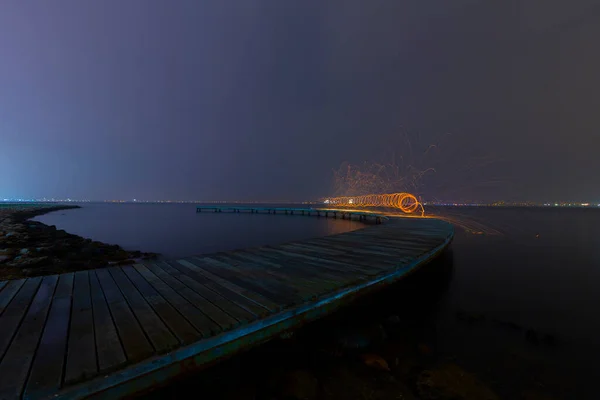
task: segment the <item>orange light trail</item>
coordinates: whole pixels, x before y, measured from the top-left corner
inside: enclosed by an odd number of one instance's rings
[[[349,205],[357,207],[383,207],[399,209],[403,212],[408,214],[413,213],[420,208],[423,212],[424,211],[422,206],[415,196],[409,193],[394,193],[390,194],[373,194],[358,196],[349,196],[329,198],[325,200],[325,203],[334,206],[344,206]]]

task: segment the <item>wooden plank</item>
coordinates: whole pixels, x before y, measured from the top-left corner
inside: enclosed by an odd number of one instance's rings
[[[6,284],[4,290],[0,294],[0,316],[3,312],[18,291],[25,282],[25,279],[20,279],[18,280],[14,280],[10,281]]]
[[[286,273],[294,277],[299,277],[304,279],[309,282],[309,285],[317,290],[318,296],[329,292],[341,286],[340,283],[341,277],[333,277],[327,274],[324,269],[309,263],[307,258],[297,257],[293,257],[280,251],[263,247],[256,250],[247,250],[268,258],[274,261],[278,261],[285,265]]]
[[[283,255],[294,255],[294,257],[300,257],[309,260],[315,261],[321,259],[341,264],[340,266],[345,264],[350,265],[354,265],[367,268],[372,271],[374,270],[385,271],[390,270],[388,269],[396,264],[391,260],[387,260],[368,255],[361,255],[357,254],[353,255],[349,253],[334,256],[321,252],[316,247],[313,251],[311,255],[305,254],[300,254],[297,252],[291,252],[273,248],[272,250],[280,253]]]
[[[39,286],[41,281],[40,277],[27,279],[7,306],[0,318],[0,359],[2,359],[25,313]]]
[[[204,267],[214,274],[219,276],[239,286],[260,294],[269,299],[271,299],[282,308],[287,305],[296,304],[302,301],[303,297],[299,295],[297,291],[292,292],[284,280],[270,274],[262,268],[254,264],[247,262],[243,264],[238,260],[227,256],[225,253],[211,254],[212,259],[219,261],[224,264],[217,267],[207,265]]]
[[[437,236],[429,238],[422,238],[415,235],[400,236],[390,235],[389,236],[377,238],[376,242],[389,242],[401,246],[406,246],[426,248],[430,250],[434,246],[443,242],[446,238],[442,236]]]
[[[333,256],[319,252],[317,248],[311,252],[307,251],[291,251],[274,248],[264,249],[265,252],[271,252],[279,255],[279,257],[287,257],[290,259],[303,259],[306,263],[323,264],[330,263],[328,264],[339,266],[340,271],[349,266],[355,265],[369,268],[368,271],[375,271],[375,272],[387,270],[389,266],[387,264],[383,266],[376,262],[372,262],[368,260],[342,255]]]
[[[423,235],[421,231],[405,230],[396,230],[390,233],[379,231],[372,232],[364,230],[366,231],[357,231],[353,232],[353,235],[335,235],[331,237],[349,238],[350,237],[359,237],[364,240],[375,241],[379,239],[386,239],[409,240],[422,244],[426,244],[432,241],[435,241],[446,236],[445,234],[441,234]]]
[[[239,286],[220,277],[207,270],[206,265],[218,268],[227,268],[226,264],[218,260],[208,257],[194,257],[184,260],[180,260],[179,262],[218,284],[229,291],[236,293],[239,296],[243,297],[248,305],[248,310],[258,315],[265,315],[271,312],[277,311],[282,307],[266,297],[252,291]],[[188,265],[184,264],[182,261],[188,262]]]
[[[283,266],[279,264],[272,262],[268,259],[243,251],[227,252],[227,257],[241,262],[248,266],[255,265],[260,274],[267,274],[273,278],[276,282],[274,285],[277,290],[281,287],[285,288],[284,293],[296,294],[301,297],[301,302],[316,298],[318,292],[305,280],[300,278],[292,279],[291,275],[285,274],[282,270]]]
[[[192,274],[186,271],[190,271],[176,262],[165,262],[164,265],[169,265],[171,268],[171,272],[176,269],[180,274],[176,278],[180,280],[203,297],[208,300],[224,312],[233,317],[238,321],[244,323],[254,320],[256,316],[240,306],[233,301],[213,291],[205,285],[198,282],[198,280],[191,277]]]
[[[388,250],[383,251],[381,250],[375,250],[370,248],[370,244],[375,242],[360,240],[348,241],[350,240],[343,241],[332,238],[323,238],[321,239],[315,239],[305,242],[305,244],[314,247],[340,251],[347,255],[356,256],[364,256],[369,258],[383,261],[390,260],[394,255]]]
[[[346,254],[364,256],[373,258],[390,259],[395,255],[391,251],[391,249],[387,250],[375,250],[370,248],[370,242],[359,241],[351,242],[344,242],[333,240],[328,240],[328,238],[321,239],[314,239],[307,243],[308,245],[322,249],[334,249]]]
[[[335,262],[332,262],[328,259],[320,259],[319,263],[323,263],[326,265],[332,265],[345,270],[353,272],[357,274],[363,274],[372,275],[381,272],[380,268],[369,267],[343,262],[336,261],[344,254],[338,250],[332,251],[323,251],[319,248],[316,248],[310,245],[297,243],[299,244],[291,244],[278,246],[281,250],[315,256],[317,254],[325,254],[334,256]]]
[[[121,269],[117,267],[108,268],[111,275],[120,289],[132,310],[136,316],[142,328],[150,340],[157,353],[164,353],[178,346],[179,342],[142,296],[128,279]]]
[[[119,366],[125,364],[127,360],[117,332],[117,329],[115,325],[99,281],[97,276],[94,272],[90,272],[90,284],[96,343],[96,347],[99,371],[103,372],[115,369]]]
[[[201,338],[201,334],[170,304],[131,266],[122,267],[123,271],[140,292],[144,298],[162,320],[178,339],[181,344],[187,344],[195,342]]]
[[[436,234],[425,235],[422,231],[416,231],[407,230],[403,231],[398,231],[388,234],[384,232],[366,232],[360,231],[355,233],[354,237],[359,237],[365,240],[375,240],[379,239],[390,240],[402,240],[414,242],[414,243],[424,245],[434,242],[444,237],[444,235]]]
[[[153,348],[143,331],[121,292],[112,278],[107,269],[98,269],[94,271],[99,281],[107,302],[116,327],[128,360],[131,363],[148,357],[154,353]]]
[[[212,275],[214,280],[221,280],[232,284],[232,290],[247,292],[247,296],[251,298],[258,303],[262,303],[264,307],[272,311],[278,311],[282,306],[281,300],[274,295],[267,291],[256,281],[259,277],[255,275],[257,268],[250,268],[241,266],[240,262],[227,257],[226,253],[212,254],[208,257],[193,257],[193,259],[201,262],[200,258],[204,260],[200,268]],[[267,276],[260,279],[271,281],[272,285],[277,282],[271,278]],[[194,265],[199,265],[195,261]]]
[[[373,240],[370,238],[362,238],[360,237],[355,240],[364,241],[375,244],[380,245],[384,245],[411,251],[414,251],[415,249],[424,250],[430,250],[434,247],[443,242],[444,240],[443,238],[439,238],[431,241],[427,243],[422,243],[416,240],[412,239],[402,238],[398,238],[389,236],[387,237],[377,238]],[[325,239],[337,240],[337,238],[327,238]]]
[[[65,383],[69,384],[89,378],[93,376],[97,373],[97,366],[94,325],[92,307],[89,275],[89,271],[79,271],[75,273],[74,281],[72,310],[67,352],[67,358],[65,372]]]
[[[165,283],[146,266],[141,264],[137,264],[133,267],[171,304],[190,322],[203,337],[208,337],[221,331],[221,329],[218,325],[199,310],[191,303]]]
[[[356,243],[351,246],[347,246],[340,245],[335,242],[325,241],[313,240],[307,245],[317,250],[326,249],[336,249],[345,255],[348,256],[366,259],[370,261],[376,261],[383,264],[394,266],[398,264],[398,259],[408,256],[414,257],[419,252],[413,252],[407,255],[406,251],[389,248],[390,249],[374,249],[367,243]],[[360,250],[355,249],[360,245]]]
[[[0,364],[0,399],[16,398],[20,397],[24,387],[44,326],[58,278],[56,274],[44,277],[30,306],[10,346]]]
[[[302,279],[308,287],[312,289],[317,296],[328,290],[330,283],[320,277],[317,271],[310,265],[300,264],[303,260],[295,260],[268,249],[260,248],[262,249],[246,249],[243,253],[251,254],[256,257],[266,260],[270,263],[277,263],[281,266],[277,270],[283,275],[287,275],[290,286],[294,286],[294,281]]]
[[[316,297],[317,297],[331,290],[333,286],[337,285],[337,282],[333,282],[325,277],[321,274],[322,270],[316,268],[312,265],[306,262],[306,259],[294,258],[290,257],[266,248],[248,249],[245,252],[269,261],[273,263],[278,263],[282,266],[278,269],[283,274],[287,275],[291,281],[290,285],[295,286],[297,282],[304,282],[308,288],[314,291]]]
[[[182,273],[161,262],[154,264],[147,264],[148,268],[173,289],[192,304],[210,319],[220,326],[223,331],[239,324],[237,320],[224,312],[209,301],[200,295],[191,288],[185,285],[181,280],[177,279]]]
[[[35,398],[44,397],[57,391],[62,384],[71,310],[73,284],[74,276],[73,272],[59,275],[57,288],[54,294],[48,318],[35,357],[24,393],[24,398]]]
[[[318,278],[328,277],[334,281],[344,284],[366,279],[368,275],[373,275],[379,272],[378,270],[369,269],[357,267],[347,263],[335,262],[322,257],[322,254],[306,248],[286,247],[278,246],[278,251],[279,257],[287,263],[296,263],[304,273],[310,269],[314,274]]]

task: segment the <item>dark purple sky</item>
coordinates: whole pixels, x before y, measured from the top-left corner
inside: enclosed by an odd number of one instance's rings
[[[389,150],[406,155],[403,135],[424,146],[448,138],[433,162],[437,171],[422,188],[424,198],[467,200],[511,199],[600,201],[600,1],[528,0],[286,1],[216,0],[4,1],[0,2],[0,197],[52,196],[99,199],[307,199],[330,194],[332,172],[344,161],[378,160]],[[483,157],[493,164],[478,164]]]

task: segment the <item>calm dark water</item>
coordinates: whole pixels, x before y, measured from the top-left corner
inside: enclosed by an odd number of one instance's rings
[[[536,387],[559,398],[599,398],[596,389],[600,373],[598,358],[600,354],[600,318],[598,312],[600,301],[600,209],[508,208],[456,208],[429,210],[467,225],[477,222],[497,234],[471,234],[459,228],[452,246],[453,273],[446,292],[440,297],[435,322],[442,334],[438,336],[440,345],[450,353],[460,358],[474,370],[485,374],[507,398],[516,398],[515,390],[522,386]],[[485,315],[485,323],[471,325],[458,320],[456,312]],[[512,328],[504,324],[499,321],[512,323]]]
[[[136,250],[159,253],[166,258],[184,257],[205,253],[271,244],[323,236],[358,229],[365,226],[361,223],[347,220],[266,214],[195,212],[197,207],[193,204],[141,204],[119,203],[86,203],[79,209],[59,211],[36,217],[35,220],[66,230],[67,232],[111,244],[117,244],[128,250]]]
[[[401,321],[401,330],[418,332],[417,342],[426,342],[435,352],[433,363],[452,361],[476,376],[502,398],[517,399],[532,393],[567,399],[596,399],[600,372],[597,359],[600,354],[600,209],[472,208],[429,208],[428,212],[456,222],[457,230],[451,249],[438,260],[408,278],[376,295],[361,300],[339,313],[309,325],[298,333],[295,340],[271,342],[211,369],[172,384],[150,397],[182,398],[189,389],[210,392],[213,398],[273,398],[269,384],[278,371],[301,368],[311,371],[323,386],[334,373],[324,366],[352,365],[356,361],[351,355],[323,360],[321,350],[334,347],[339,333],[357,331],[396,315]],[[356,223],[311,218],[233,214],[194,214],[194,206],[150,205],[103,205],[42,216],[39,220],[88,237],[133,248],[179,256],[202,252],[281,242],[359,228]],[[329,391],[325,398],[369,398],[363,393],[339,395]],[[255,397],[232,396],[228,390],[239,385]],[[374,394],[378,384],[365,378],[364,386]],[[386,356],[387,346],[364,349]],[[407,386],[416,378],[408,376]],[[348,383],[361,380],[355,376]],[[384,395],[375,398],[397,398]]]

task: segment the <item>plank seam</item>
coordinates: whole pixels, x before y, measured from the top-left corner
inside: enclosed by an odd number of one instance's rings
[[[112,309],[109,304],[108,300],[105,293],[104,294],[104,289],[96,272],[96,269],[92,271],[96,277],[98,284],[98,288],[99,288],[105,303],[106,303],[106,307],[111,318],[111,320],[122,350],[125,357],[126,361],[128,360],[127,354],[125,350],[125,346],[122,339],[114,317]],[[97,360],[98,366],[98,371],[100,371],[99,359],[97,349],[97,343],[96,345]],[[92,309],[94,308],[92,302]]]
[[[69,319],[69,323],[67,328],[66,339],[64,347],[64,352],[63,356],[62,369],[60,383],[61,388],[64,387],[64,381],[66,377],[66,369],[68,349],[69,340],[70,340],[71,327],[73,319],[73,311],[75,280],[75,274],[73,274],[73,281],[71,285],[70,300]]]
[[[108,276],[112,279],[116,287],[120,292],[124,302],[130,310],[138,325],[140,327],[143,334],[152,348],[154,353],[158,353],[158,352],[150,338],[133,309],[127,298],[124,294],[121,288],[117,283],[112,274],[110,270],[107,267],[107,272]],[[128,358],[125,351],[125,347],[123,347],[124,352],[126,357]],[[118,332],[117,333],[119,336]]]
[[[35,361],[42,338],[45,330],[48,319],[52,310],[52,306],[54,302],[54,297],[59,285],[59,276],[61,275],[57,275],[57,280],[54,289],[52,293],[50,302],[47,308],[47,311],[42,328],[39,335],[35,348],[33,353],[34,355],[31,360],[24,382],[23,386],[21,389],[19,397],[23,397],[28,382],[31,375],[33,365],[34,365]]]
[[[137,270],[137,268],[133,267],[136,271],[165,301],[169,305],[186,321],[200,334],[201,340],[205,338],[205,335],[195,326],[194,322],[183,313],[176,304],[174,304],[158,290],[158,288]],[[176,291],[170,287],[167,283],[163,282],[159,277],[143,264],[138,264],[144,267],[147,271],[153,275],[159,280],[165,284],[168,288],[172,290],[185,301],[190,305],[197,309],[194,305]],[[213,320],[207,317],[211,321]]]
[[[189,286],[183,281],[176,276],[172,275],[166,272],[175,279],[179,281],[184,285],[206,301],[223,312],[223,313],[237,321],[238,325],[244,323],[223,309]],[[210,288],[197,281],[197,280],[182,272],[165,261],[162,262],[167,265],[171,268],[179,272],[180,275],[183,275],[195,281],[200,285],[204,285],[205,289],[215,293],[214,291],[210,290]],[[220,297],[224,297],[217,293],[216,293]],[[236,303],[232,302],[232,304],[237,305]],[[231,301],[225,298],[225,300]],[[246,311],[248,310],[243,309]]]
[[[232,289],[228,288],[217,281],[210,280],[214,282],[224,288],[236,294],[268,312],[269,313],[276,311],[270,309],[266,306],[251,298],[246,295],[237,292]],[[263,297],[267,300],[271,301],[271,302],[275,303],[274,301],[263,296],[249,289],[240,286],[235,284],[220,276],[209,271],[208,273],[216,276],[217,278],[226,282],[229,284],[239,287],[239,288]],[[201,266],[191,263],[203,271],[208,271]],[[202,261],[199,257],[189,257],[195,260]],[[251,310],[246,310],[248,311],[254,314]],[[190,262],[184,259],[182,260],[184,261]]]
[[[206,301],[218,308],[218,307],[208,300],[206,299],[191,288],[190,288],[174,276],[169,273],[163,269],[156,262],[151,264],[163,271],[164,273],[168,275],[173,279],[179,281],[183,285],[190,290],[195,293]],[[186,297],[180,294],[181,297],[185,299],[188,303],[199,311],[207,318],[219,327],[223,329],[219,323],[213,319],[200,308]],[[162,279],[159,275],[155,273],[150,269],[149,269],[154,275],[166,285],[177,293],[180,293],[174,288]]]
[[[5,310],[8,308],[15,297],[16,295],[24,285],[26,280],[25,278],[21,284],[21,285],[18,290],[14,293],[2,311],[0,311],[0,317],[1,317]],[[8,285],[8,284],[4,286],[7,287]],[[1,356],[0,358],[1,360]]]
[[[6,348],[2,354],[0,354],[0,361],[2,361],[14,339],[24,319],[28,312],[38,291],[42,281],[42,279],[40,279],[32,296],[18,323],[7,344]],[[15,294],[11,301],[12,302],[24,287],[26,282],[23,283],[23,284]],[[33,278],[27,278],[30,279],[35,279]],[[8,304],[7,307],[8,309]]]
[[[92,330],[94,337],[94,345],[95,361],[97,374],[100,374],[100,369],[98,349],[98,345],[97,341],[96,330],[95,311],[93,305],[94,303],[92,295],[92,283],[91,274],[94,273],[94,275],[96,271],[90,270],[87,275],[88,284],[89,288],[90,302],[90,306],[92,317]]]
[[[158,318],[172,335],[181,345],[183,342],[176,333],[169,325],[160,314],[156,308],[146,299],[146,297],[140,290],[129,276],[123,269],[123,267],[119,267],[128,280],[129,280],[134,288],[138,291],[140,295],[143,299],[154,312]],[[183,319],[187,321],[190,325],[200,336],[201,339],[203,336],[184,316],[165,298],[148,282],[145,279],[136,269],[132,267],[132,273],[138,274],[140,278],[147,282],[150,287],[154,290],[157,296],[159,296],[179,314]]]
[[[259,318],[259,316],[242,304],[237,301],[225,296],[225,294],[220,293],[209,285],[203,284],[199,282],[200,284],[204,285],[206,289],[210,291],[217,296],[221,297],[238,307],[253,315],[255,318]],[[194,276],[189,274],[195,274],[202,275],[190,269],[186,266],[174,260],[187,271],[183,273],[192,279],[196,280]],[[245,298],[245,297],[232,291],[224,286],[220,285],[222,287],[227,291],[230,291],[240,296]],[[210,280],[209,284],[210,283],[219,286],[218,282]],[[238,320],[239,319],[232,315],[232,317]],[[250,322],[249,320],[244,323]],[[241,323],[244,321],[240,321]]]

